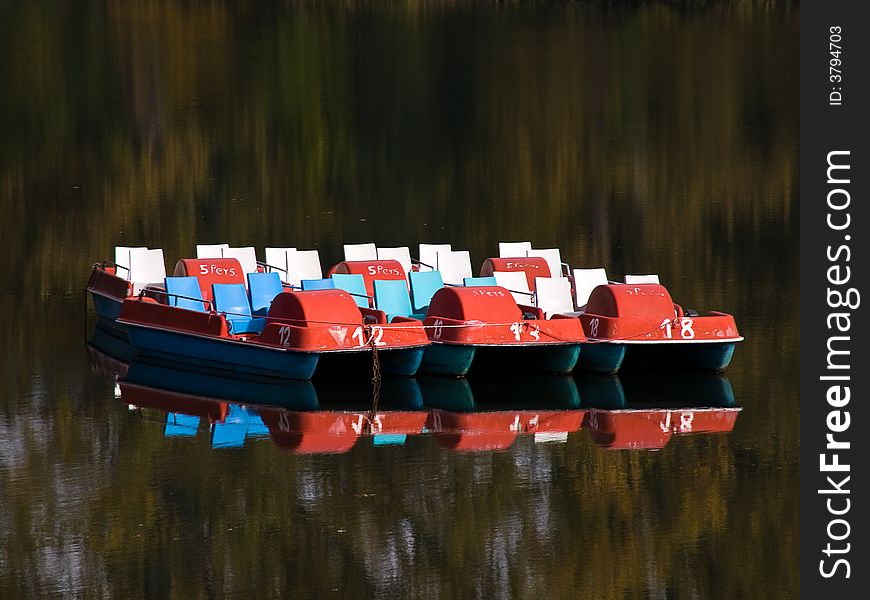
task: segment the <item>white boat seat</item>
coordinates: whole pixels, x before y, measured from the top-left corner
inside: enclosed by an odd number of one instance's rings
[[[436,262],[437,270],[441,272],[442,279],[445,284],[462,285],[464,278],[472,276],[471,264],[469,251],[439,251],[436,255]]]
[[[288,252],[296,252],[296,247],[266,247],[265,252],[266,272],[277,271],[282,282],[286,282],[287,274],[287,267],[288,261],[287,256]]]
[[[502,258],[526,257],[528,251],[532,249],[532,242],[524,241],[522,242],[498,242],[499,252],[499,257]]]
[[[114,262],[116,266],[116,275],[121,278],[125,279],[129,281],[130,255],[130,250],[146,250],[148,247],[130,247],[116,246],[114,250]]]
[[[600,285],[607,285],[608,282],[605,268],[588,268],[586,269],[574,269],[573,271],[575,294],[574,300],[578,311],[583,310],[586,305],[593,290]]]
[[[409,247],[405,246],[406,247],[399,247],[377,248],[377,260],[396,260],[401,264],[405,272],[406,280],[412,268],[412,264]]]
[[[437,259],[438,252],[449,252],[453,250],[451,244],[429,244],[419,243],[419,262],[421,263],[418,268],[421,271],[427,271],[438,270]]]
[[[318,250],[299,250],[287,253],[288,266],[287,277],[287,283],[297,288],[301,288],[301,283],[303,279],[322,279],[323,277],[319,254]]]
[[[221,258],[224,257],[222,253],[224,249],[229,248],[229,244],[223,243],[224,244],[201,245],[196,246],[197,259]]]
[[[527,277],[525,271],[494,271],[493,274],[498,285],[510,291],[515,301],[518,304],[529,306],[533,306],[533,295],[529,287]]]
[[[569,314],[573,312],[574,304],[571,296],[570,281],[566,277],[535,277],[535,305],[544,312],[546,317],[549,318],[555,314]]]
[[[343,244],[345,261],[362,261],[377,260],[377,249],[375,243],[365,243],[361,244]]]
[[[559,248],[554,248],[550,249],[531,249],[527,251],[527,256],[544,258],[549,268],[551,277],[563,277],[561,254]]]
[[[163,249],[132,249],[130,252],[130,281],[133,282],[133,294],[137,296],[143,288],[149,285],[163,285],[166,273]]]
[[[659,276],[656,274],[645,274],[643,275],[624,275],[624,282],[627,284],[660,284]]]
[[[257,261],[255,247],[229,247],[223,249],[223,258],[234,258],[238,260],[244,273],[250,273],[257,272]]]

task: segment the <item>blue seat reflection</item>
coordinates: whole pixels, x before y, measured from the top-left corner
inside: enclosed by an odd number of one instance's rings
[[[198,416],[194,416],[171,412],[167,414],[164,432],[165,437],[188,437],[195,436],[197,431],[200,419]]]

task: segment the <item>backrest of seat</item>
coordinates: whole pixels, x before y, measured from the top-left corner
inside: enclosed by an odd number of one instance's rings
[[[224,257],[222,253],[224,249],[229,248],[229,244],[225,243],[220,244],[202,245],[196,245],[197,259],[220,258]]]
[[[624,282],[627,284],[660,284],[659,276],[656,274],[644,274],[642,275],[624,275]]]
[[[527,280],[527,287],[531,290],[534,286],[535,277],[545,277],[558,276],[552,273],[547,262],[543,257],[524,257],[494,258],[486,258],[482,263],[479,276],[491,276],[495,271],[504,272],[520,271],[525,273]]]
[[[167,303],[171,306],[203,312],[206,311],[197,277],[191,276],[177,276],[175,277],[165,277],[164,281],[167,294]]]
[[[543,311],[548,319],[554,314],[572,312],[574,309],[573,301],[571,296],[570,281],[564,277],[538,277],[536,281],[535,305]]]
[[[238,260],[233,258],[214,258],[212,259],[181,259],[176,264],[174,274],[178,276],[194,276],[198,279],[203,299],[213,300],[212,291],[212,284],[219,283],[235,283],[245,285],[245,275]]]
[[[409,247],[406,246],[402,247],[397,247],[377,248],[377,260],[396,260],[401,264],[405,272],[407,278],[412,269],[412,262]]]
[[[375,307],[380,310],[391,315],[411,316],[412,312],[411,302],[408,293],[407,286],[404,281],[398,280],[374,280],[373,284],[374,290]]]
[[[130,249],[130,264],[129,279],[133,284],[133,294],[136,295],[147,284],[162,282],[166,275],[163,249]]]
[[[330,274],[362,274],[368,295],[373,297],[373,280],[399,280],[405,283],[407,288],[407,276],[401,264],[396,260],[374,260],[372,261],[343,261],[334,266],[330,271]]]
[[[472,276],[471,264],[469,251],[440,251],[436,254],[437,258],[436,262],[444,283],[448,284],[461,285],[464,278]]]
[[[562,277],[562,263],[560,250],[557,248],[553,248],[549,249],[531,249],[527,251],[527,257],[540,257],[545,259],[549,268],[551,277]]]
[[[512,271],[508,272],[496,271],[492,274],[496,278],[497,285],[510,291],[514,299],[517,303],[529,306],[532,305],[532,295],[528,283],[525,272],[521,271]]]
[[[419,246],[419,260],[421,264],[418,267],[420,271],[438,270],[437,259],[437,252],[448,252],[452,250],[451,244],[427,244],[421,243]]]
[[[245,274],[250,273],[257,272],[257,261],[255,247],[231,247],[223,249],[223,258],[234,258],[238,260]]]
[[[412,310],[416,313],[425,313],[435,292],[444,286],[440,271],[426,271],[424,272],[412,272],[409,274],[410,280]]]
[[[343,248],[346,261],[355,261],[376,260],[378,259],[377,250],[375,243],[364,243],[362,244],[344,244]]]
[[[523,257],[527,256],[527,252],[532,249],[532,242],[524,241],[522,242],[499,242],[498,246],[499,248],[499,257],[502,258]]]
[[[130,247],[116,246],[114,250],[114,262],[116,266],[116,275],[121,278],[129,280],[130,256],[131,250],[147,250],[147,247]]]
[[[219,312],[226,312],[229,319],[238,318],[251,317],[252,313],[247,294],[244,284],[233,283],[229,284],[216,284],[213,284],[213,291],[215,310]]]
[[[262,273],[255,273],[247,274],[248,285],[252,311],[256,315],[264,315],[267,313],[272,301],[277,295],[283,291],[283,287],[278,272]]]
[[[287,256],[288,252],[296,252],[296,247],[265,247],[265,260],[267,272],[274,271],[278,273],[281,281],[286,281],[287,266],[288,262]]]
[[[494,286],[498,285],[498,284],[494,276],[481,276],[477,277],[467,277],[463,279],[463,285],[466,287],[475,287]]]
[[[330,289],[335,289],[335,281],[329,278],[324,279],[305,279],[301,280],[301,286],[303,291]]]
[[[364,278],[362,274],[339,274],[337,273],[332,275],[332,279],[336,288],[341,289],[351,294],[358,307],[370,308],[370,305],[366,289]]]
[[[575,303],[578,310],[582,309],[587,303],[590,295],[595,288],[600,285],[606,285],[608,282],[605,268],[590,268],[588,269],[574,269],[573,271],[575,294]]]
[[[321,279],[323,275],[318,250],[295,251],[287,253],[288,266],[287,279],[287,283],[296,287],[300,287],[302,279]]]

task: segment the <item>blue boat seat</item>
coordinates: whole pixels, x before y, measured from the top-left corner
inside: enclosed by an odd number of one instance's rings
[[[426,315],[414,314],[411,303],[406,284],[404,280],[373,280],[375,304],[376,308],[386,313],[388,322],[397,316],[417,318],[422,319]]]
[[[414,313],[423,314],[427,312],[432,296],[440,289],[444,286],[440,271],[411,272],[409,273],[409,277],[411,293],[412,309]]]
[[[302,291],[330,289],[335,289],[335,282],[331,279],[327,278],[325,279],[305,279],[301,280]]]
[[[335,288],[343,290],[351,294],[358,307],[369,308],[369,300],[364,279],[362,274],[333,274],[332,278]]]
[[[247,274],[251,308],[253,316],[262,317],[266,316],[271,304],[275,297],[283,291],[283,286],[278,272],[273,272],[263,273],[256,272]]]
[[[164,281],[169,305],[190,310],[202,312],[206,312],[205,306],[198,280],[195,276],[182,276],[178,277],[165,277]]]
[[[463,283],[464,287],[477,287],[496,286],[498,285],[494,276],[481,276],[479,277],[467,277],[463,279]]]
[[[262,318],[253,318],[251,309],[244,284],[237,283],[235,284],[213,284],[212,288],[216,311],[225,313],[230,328],[230,332],[234,334],[249,333],[260,333],[267,322]]]

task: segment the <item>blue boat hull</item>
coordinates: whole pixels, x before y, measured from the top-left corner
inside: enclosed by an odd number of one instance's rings
[[[415,375],[420,366],[423,357],[425,346],[416,347],[381,349],[377,351],[379,366],[381,375],[395,377],[410,377]],[[327,353],[321,354],[321,360],[317,370],[318,376],[322,375],[326,376],[341,375],[348,372],[373,374],[373,354],[367,350],[357,352]]]
[[[155,358],[206,372],[231,372],[246,375],[263,376],[305,380],[312,378],[321,354],[314,352],[297,352],[271,348],[240,342],[130,324],[127,330],[136,355]]]
[[[587,372],[605,374],[614,374],[618,371],[622,364],[626,353],[626,345],[617,343],[584,343],[582,346],[582,351],[577,365],[577,369]]]
[[[465,376],[471,367],[476,351],[476,346],[441,344],[434,343],[425,349],[420,367],[421,372],[443,375],[456,376]]]
[[[624,364],[626,368],[666,367],[679,368],[690,368],[709,371],[720,372],[726,369],[730,363],[735,349],[735,342],[722,342],[720,343],[686,343],[664,344],[628,344]]]
[[[111,298],[98,293],[91,292],[91,297],[98,320],[98,324],[102,325],[105,328],[113,331],[120,337],[127,341],[127,330],[125,325],[117,322],[122,308],[122,302],[117,299]]]
[[[559,374],[567,374],[572,372],[579,358],[581,348],[579,344],[564,344],[500,346],[445,344],[433,344],[425,350],[420,371],[428,373],[455,376],[466,376],[474,365],[475,372],[487,371],[502,372],[506,369]]]

